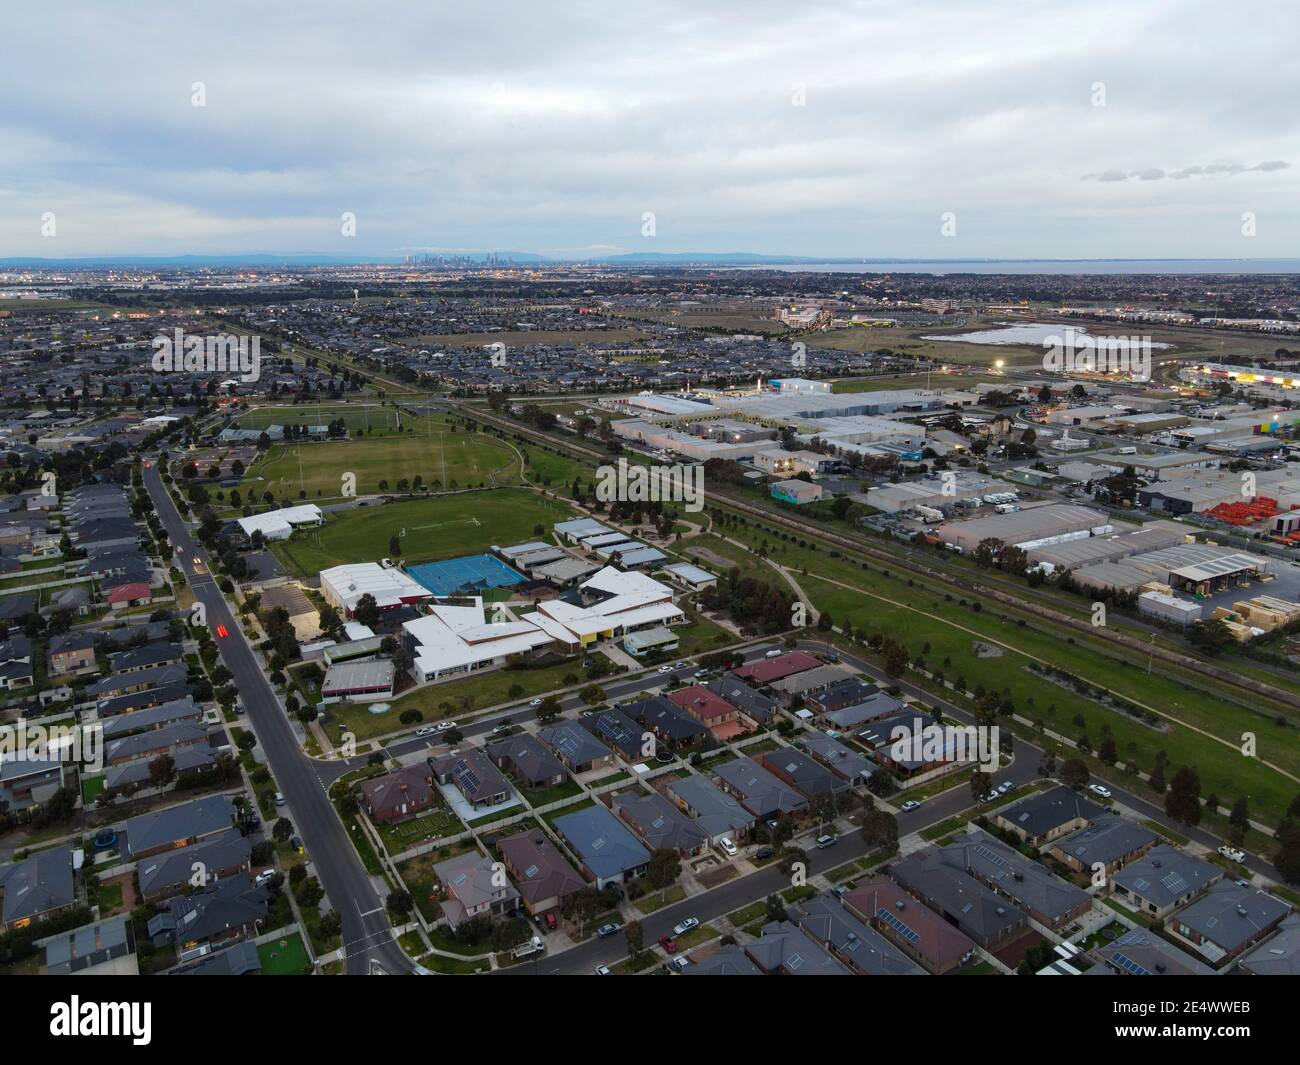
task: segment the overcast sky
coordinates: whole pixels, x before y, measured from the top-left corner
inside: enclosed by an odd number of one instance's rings
[[[627,251],[742,251],[840,257],[1279,257],[1300,255],[1300,70],[1300,6],[1275,0],[1028,2],[795,3],[784,0],[433,2],[62,2],[5,5],[0,46],[0,257],[264,252],[391,256],[420,251],[517,250],[564,256]],[[355,215],[356,236],[342,235],[344,212]],[[1244,213],[1254,215],[1255,237],[1242,235]],[[42,236],[42,218],[52,211],[54,236]]]

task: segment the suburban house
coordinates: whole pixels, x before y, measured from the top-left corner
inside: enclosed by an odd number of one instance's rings
[[[599,712],[582,719],[583,726],[617,751],[624,760],[630,763],[637,763],[653,755],[652,745],[643,737],[645,730],[621,710],[613,709]]]
[[[667,693],[667,698],[674,704],[709,730],[716,739],[725,742],[754,729],[748,721],[742,719],[740,710],[702,685],[696,685]]]
[[[1265,940],[1242,956],[1235,971],[1249,975],[1300,975],[1300,914],[1293,913],[1285,918],[1277,928],[1275,935]]]
[[[689,749],[696,746],[710,734],[706,726],[689,715],[670,700],[662,696],[655,696],[629,704],[626,708],[626,714],[655,736],[656,740],[675,750]]]
[[[693,856],[703,851],[709,842],[706,832],[689,817],[660,794],[632,791],[614,798],[613,810],[652,851],[660,849],[674,849],[684,856]]]
[[[361,804],[372,821],[390,824],[408,820],[435,806],[438,801],[438,793],[433,784],[432,774],[428,766],[411,766],[363,782],[361,786]]]
[[[995,949],[1017,937],[1028,925],[1028,917],[1023,911],[959,868],[946,864],[939,850],[930,848],[913,854],[891,866],[890,875],[903,887],[985,949]]]
[[[817,715],[826,714],[862,703],[880,691],[877,685],[852,677],[839,681],[820,691],[806,696],[805,703],[808,709]]]
[[[763,926],[758,938],[745,945],[744,949],[749,958],[766,974],[792,975],[853,975],[847,967],[821,947],[815,940],[790,921],[773,921]]]
[[[507,801],[513,794],[508,780],[480,748],[468,748],[458,753],[452,753],[429,761],[435,780],[441,785],[454,784],[469,805],[475,809],[494,806]]]
[[[1225,875],[1221,867],[1194,857],[1163,843],[1148,851],[1143,857],[1119,870],[1111,878],[1111,886],[1116,896],[1139,909],[1146,917],[1162,918],[1199,895]]]
[[[1167,931],[1190,944],[1212,965],[1217,966],[1241,953],[1271,934],[1291,912],[1290,906],[1267,892],[1222,880],[1211,886],[1205,894],[1177,913],[1165,925]]]
[[[139,815],[126,821],[122,850],[123,856],[134,861],[194,843],[213,835],[224,832],[234,824],[235,807],[229,797],[217,795],[191,801],[180,805]]]
[[[136,875],[143,901],[152,903],[184,891],[193,885],[196,869],[201,869],[205,881],[214,881],[239,872],[247,873],[250,869],[251,843],[238,829],[233,827],[227,831],[187,847],[161,853],[137,862]]]
[[[892,881],[881,875],[860,884],[842,898],[846,909],[878,931],[906,955],[919,963],[931,974],[940,975],[954,971],[975,955],[976,944],[954,925],[923,905]]]
[[[905,955],[880,933],[858,918],[840,902],[818,895],[801,904],[794,914],[794,921],[805,934],[857,975],[925,975],[925,971],[914,961]]]
[[[683,971],[683,975],[727,976],[734,975],[763,975],[763,971],[757,967],[740,946],[731,945],[719,947],[706,957],[695,956],[691,964]]]
[[[1043,848],[1045,852],[1077,872],[1092,874],[1100,864],[1108,877],[1143,855],[1159,841],[1157,834],[1143,825],[1112,815],[1104,815],[1093,824],[1058,839]]]
[[[694,774],[683,778],[670,779],[666,787],[668,795],[685,812],[690,815],[707,835],[710,842],[716,844],[724,837],[738,843],[747,837],[756,823],[756,816],[745,808],[731,795],[721,789],[706,777]]]
[[[584,873],[601,889],[610,884],[624,883],[642,875],[649,865],[650,853],[620,821],[605,806],[597,805],[557,817],[552,826],[581,862]]]
[[[74,848],[64,846],[36,852],[20,862],[0,867],[0,926],[7,930],[21,929],[78,905],[74,881]]]
[[[497,766],[510,772],[527,788],[540,788],[556,786],[569,778],[563,764],[533,734],[521,733],[488,744],[485,748],[488,756]]]
[[[539,738],[560,760],[571,772],[580,773],[611,767],[616,764],[615,754],[605,744],[576,722],[569,721],[558,723],[541,728],[538,733]]]
[[[819,667],[822,663],[814,656],[801,651],[794,651],[782,655],[755,660],[732,671],[735,676],[757,687],[764,687],[774,682],[796,674]]]
[[[569,863],[551,841],[540,831],[530,830],[500,841],[498,847],[502,861],[517,884],[525,907],[531,916],[558,911],[567,897],[586,886],[586,881]]]
[[[499,875],[494,860],[472,851],[433,865],[433,871],[442,887],[441,909],[451,928],[455,929],[463,922],[485,914],[505,914],[519,908],[520,894],[505,877]]]
[[[764,694],[735,676],[728,675],[704,685],[707,689],[737,708],[743,716],[759,727],[767,725],[772,721],[778,705],[776,700]]]
[[[830,797],[849,790],[851,786],[849,782],[826,768],[807,754],[794,748],[782,747],[777,750],[763,753],[760,757],[760,764],[775,776],[809,799]]]
[[[741,805],[756,817],[764,820],[785,816],[793,816],[807,811],[807,799],[786,782],[746,756],[715,766],[714,771],[722,783],[723,788],[738,798]]]
[[[1024,911],[1037,922],[1056,930],[1091,910],[1091,897],[1078,887],[1058,877],[1040,863],[1027,858],[1017,851],[991,836],[980,832],[939,850],[941,860],[952,867],[960,869]]]
[[[1126,932],[1110,943],[1105,943],[1094,950],[1094,955],[1112,972],[1119,975],[1214,975],[1213,969],[1179,949],[1163,937],[1144,928],[1135,928]]]
[[[96,672],[98,668],[95,652],[95,642],[91,633],[73,631],[55,635],[50,638],[47,658],[48,675],[52,677],[81,675]]]
[[[798,741],[816,761],[849,785],[855,786],[867,783],[876,770],[875,764],[863,753],[820,731],[809,729],[799,735]]]
[[[1105,809],[1066,787],[1057,787],[1047,791],[1031,795],[992,815],[991,820],[998,827],[1014,834],[1031,845],[1040,848],[1046,843],[1086,827],[1105,813]]]
[[[45,803],[62,787],[75,777],[75,770],[71,764],[61,760],[32,758],[25,751],[12,758],[0,760],[0,800],[7,804],[12,813]]]
[[[148,921],[147,931],[155,946],[175,945],[178,961],[188,961],[209,951],[254,935],[267,913],[267,889],[254,885],[248,874],[238,874],[214,882],[188,895],[179,895],[166,900],[166,908]]]

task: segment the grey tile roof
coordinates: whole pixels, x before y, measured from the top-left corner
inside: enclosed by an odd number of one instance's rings
[[[964,871],[945,864],[939,852],[933,848],[913,854],[891,868],[890,875],[901,885],[922,899],[933,909],[957,923],[959,928],[978,941],[990,942],[1014,927],[1026,924],[1028,918],[1024,912],[980,883]]]
[[[1171,921],[1175,928],[1186,927],[1228,953],[1233,953],[1278,922],[1290,912],[1289,905],[1264,891],[1239,885],[1229,881],[1221,881],[1211,886],[1206,894],[1176,913]]]
[[[828,953],[796,925],[788,921],[775,921],[764,925],[759,938],[746,945],[744,949],[760,968],[769,973],[781,971],[788,975],[852,975],[847,967]]]
[[[669,792],[693,811],[696,821],[712,838],[749,829],[755,824],[755,815],[743,807],[735,797],[724,791],[706,777],[699,775],[692,775],[681,779],[670,780],[667,786]]]
[[[794,913],[794,920],[804,932],[821,944],[826,945],[839,957],[845,959],[850,968],[867,975],[925,975],[925,971],[881,935],[844,908],[839,900],[818,896],[803,903]]]
[[[142,859],[138,862],[136,871],[141,891],[147,895],[169,890],[189,884],[196,872],[195,865],[200,864],[206,878],[215,878],[221,871],[248,864],[251,853],[251,845],[238,829],[232,829],[189,846]]]
[[[1095,823],[1052,842],[1051,847],[1089,866],[1097,861],[1108,865],[1122,857],[1159,838],[1154,832],[1144,826],[1116,816],[1105,815]]]
[[[592,873],[603,879],[617,876],[643,865],[649,861],[650,853],[635,837],[606,807],[597,805],[555,818],[553,825]]]
[[[1293,913],[1284,919],[1275,934],[1243,955],[1239,963],[1239,968],[1256,975],[1300,975],[1300,914]]]
[[[1013,900],[1024,908],[1049,919],[1053,924],[1089,902],[1088,893],[1056,876],[1040,863],[1033,861],[991,836],[980,833],[941,849],[940,853],[945,863],[964,870]]]
[[[127,849],[131,856],[163,846],[169,846],[180,840],[207,836],[231,827],[234,819],[234,805],[228,797],[218,794],[165,809],[139,815],[126,821]]]
[[[26,918],[32,918],[73,904],[76,900],[73,873],[73,855],[71,847],[57,847],[30,855],[24,861],[0,869],[0,889],[3,893],[3,921],[5,925]]]
[[[1090,822],[1095,821],[1105,810],[1067,787],[1058,787],[1048,791],[1028,796],[1005,809],[997,811],[996,816],[1016,825],[1031,837],[1039,838],[1056,828],[1077,818],[1083,818]]]
[[[1115,873],[1112,878],[1114,883],[1123,886],[1138,896],[1161,909],[1187,895],[1199,891],[1224,874],[1222,868],[1178,850],[1163,843],[1149,851],[1141,858]]]
[[[1213,969],[1176,947],[1167,940],[1143,928],[1136,928],[1128,931],[1112,942],[1096,949],[1094,953],[1113,971],[1126,975],[1213,975]]]
[[[660,794],[632,792],[614,799],[614,810],[653,849],[669,848],[690,852],[702,847],[708,838],[704,829]]]

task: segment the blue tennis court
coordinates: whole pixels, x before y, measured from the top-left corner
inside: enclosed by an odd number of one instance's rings
[[[406,573],[436,596],[450,596],[484,591],[488,589],[511,586],[523,582],[525,578],[493,555],[481,554],[408,567]]]

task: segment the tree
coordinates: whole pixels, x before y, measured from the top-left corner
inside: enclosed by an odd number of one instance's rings
[[[386,901],[386,906],[390,914],[401,923],[405,923],[412,911],[414,903],[411,894],[404,890],[396,890],[388,894]]]
[[[536,718],[539,725],[544,726],[551,724],[561,716],[561,706],[558,697],[554,695],[548,695],[537,709]]]
[[[1275,866],[1287,884],[1300,884],[1300,824],[1289,821],[1279,827],[1277,835],[1279,849],[1274,861]]]
[[[590,706],[594,706],[599,703],[603,702],[606,698],[606,694],[603,688],[596,684],[592,684],[583,688],[579,694],[581,699]]]
[[[1085,762],[1079,759],[1069,759],[1063,763],[1060,772],[1060,778],[1065,785],[1076,789],[1085,786],[1090,778],[1090,772]]]
[[[992,784],[990,776],[977,767],[973,772],[970,781],[970,788],[973,800],[980,803],[986,799],[992,790]]]
[[[1242,797],[1236,801],[1231,810],[1229,818],[1229,841],[1233,846],[1240,847],[1250,827],[1250,817],[1248,798]]]
[[[380,612],[374,596],[367,592],[358,601],[353,611],[354,618],[360,623],[372,629],[378,625],[380,618]]]
[[[896,846],[899,836],[899,826],[895,816],[879,809],[874,808],[864,813],[862,818],[861,835],[864,842],[873,849]]]
[[[1177,771],[1170,782],[1170,787],[1165,796],[1165,808],[1167,815],[1183,824],[1193,827],[1201,820],[1203,812],[1200,800],[1201,788],[1198,772],[1194,768],[1184,766]]]
[[[676,882],[681,872],[680,854],[675,848],[659,848],[652,852],[645,877],[647,885],[652,890],[666,889]]]
[[[275,840],[281,842],[287,841],[293,833],[293,824],[286,818],[279,818],[275,823],[272,829],[272,835]]]
[[[629,955],[634,959],[638,958],[644,948],[644,931],[640,921],[632,920],[625,925],[624,929]]]

